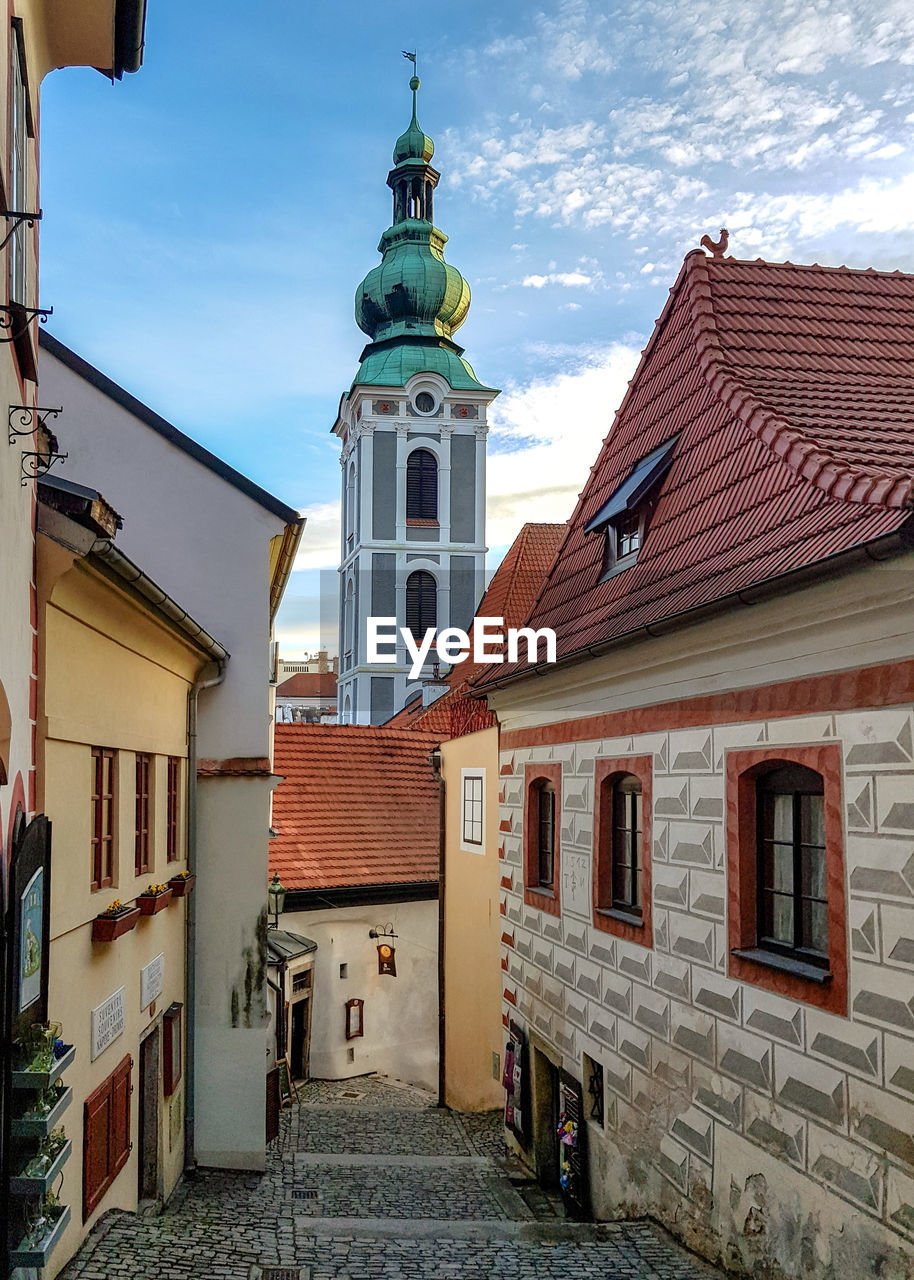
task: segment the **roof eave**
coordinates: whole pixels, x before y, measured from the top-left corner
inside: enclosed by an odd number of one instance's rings
[[[543,663],[494,679],[467,691],[469,697],[480,698],[535,676],[541,677],[623,648],[696,624],[737,607],[758,604],[781,594],[798,590],[812,582],[821,582],[824,578],[838,577],[870,563],[877,563],[911,551],[914,546],[914,517],[910,517],[898,530],[778,576],[766,579],[752,586],[684,611],[666,617],[598,643],[570,651],[551,664]]]

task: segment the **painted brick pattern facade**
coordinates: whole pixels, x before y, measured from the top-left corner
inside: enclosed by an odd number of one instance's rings
[[[643,1171],[671,1213],[695,1214],[712,1203],[736,1214],[740,1192],[732,1178],[731,1155],[737,1149],[749,1163],[762,1153],[816,1184],[809,1201],[823,1200],[819,1187],[879,1224],[906,1249],[914,1237],[914,720],[910,706],[503,750],[501,825],[504,1006],[556,1050],[578,1077],[584,1052],[604,1066],[606,1138],[620,1153],[650,1167]],[[843,769],[849,982],[846,1018],[728,977],[725,752],[823,742],[840,744]],[[647,754],[653,755],[653,946],[648,948],[593,928],[591,908],[595,760]],[[557,918],[525,904],[523,894],[523,795],[525,767],[532,762],[561,763],[561,912]]]

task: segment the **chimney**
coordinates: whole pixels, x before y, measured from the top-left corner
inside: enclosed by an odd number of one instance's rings
[[[450,686],[448,681],[440,677],[439,663],[435,663],[433,667],[433,675],[431,679],[427,679],[422,682],[422,699],[423,707],[427,707],[443,695],[449,691]]]
[[[317,674],[327,674],[329,670],[328,657],[327,651],[323,650],[319,650],[317,657]]]

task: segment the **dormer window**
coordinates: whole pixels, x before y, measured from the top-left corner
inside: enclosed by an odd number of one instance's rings
[[[585,526],[584,533],[602,532],[604,543],[601,575],[604,579],[632,566],[636,562],[645,538],[648,518],[655,504],[659,487],[670,466],[676,439],[672,438],[657,448],[638,462],[623,481]]]
[[[617,561],[630,555],[636,555],[641,545],[641,518],[638,510],[626,512],[611,526],[614,540],[614,548]]]

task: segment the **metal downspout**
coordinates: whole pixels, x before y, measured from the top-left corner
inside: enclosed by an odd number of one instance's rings
[[[438,954],[437,958],[438,980],[438,1107],[446,1107],[446,1011],[445,948],[446,830],[446,795],[445,782],[441,767],[442,761],[440,749],[436,748],[428,757],[439,788],[439,856],[438,879]]]
[[[187,896],[186,937],[186,1005],[185,1034],[186,1038],[185,1059],[186,1072],[185,1095],[185,1169],[196,1169],[195,1144],[195,1017],[196,943],[196,893]],[[204,671],[211,670],[215,664],[216,675],[199,677],[188,692],[186,809],[187,815],[187,865],[191,874],[195,874],[197,867],[197,729],[198,697],[201,691],[220,685],[225,679],[225,661],[207,665]]]

